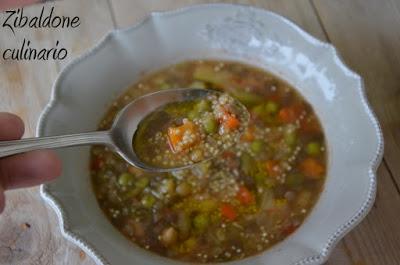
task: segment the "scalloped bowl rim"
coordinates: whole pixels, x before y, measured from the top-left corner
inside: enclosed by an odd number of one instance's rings
[[[209,7],[234,6],[240,6],[261,12],[279,19],[295,30],[308,41],[315,45],[322,47],[330,52],[338,66],[346,73],[350,75],[357,80],[359,92],[364,109],[373,125],[378,142],[378,147],[374,157],[370,162],[368,170],[369,180],[369,189],[364,203],[360,209],[345,223],[339,226],[335,233],[331,235],[318,255],[310,256],[294,263],[293,265],[305,265],[317,262],[321,263],[326,262],[329,256],[338,242],[367,215],[374,202],[377,186],[376,171],[383,157],[384,145],[382,131],[375,114],[372,109],[367,99],[364,84],[363,78],[358,74],[349,68],[343,61],[336,49],[332,44],[322,41],[313,36],[289,19],[285,17],[268,10],[248,5],[238,4],[213,3],[207,4],[191,5],[173,10],[152,12],[135,25],[120,29],[115,29],[111,30],[91,48],[79,56],[75,58],[60,72],[53,85],[49,102],[40,115],[36,132],[37,136],[42,136],[48,113],[56,106],[58,98],[58,91],[59,85],[71,69],[77,64],[90,56],[94,56],[99,49],[105,45],[110,39],[115,38],[117,34],[134,30],[140,27],[147,21],[159,17],[172,16],[187,12],[193,9]],[[96,248],[81,238],[68,228],[67,216],[60,201],[47,191],[46,184],[40,186],[40,193],[42,197],[53,209],[57,215],[62,235],[69,240],[83,249],[94,259],[97,264],[110,264],[96,249]]]

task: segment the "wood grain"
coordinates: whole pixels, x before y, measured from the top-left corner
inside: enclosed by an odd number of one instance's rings
[[[400,153],[400,40],[400,22],[399,1],[354,0],[350,1],[340,0],[336,1],[324,0],[315,0],[315,6],[332,43],[337,47],[345,62],[364,77],[368,98],[374,109],[383,128],[385,143],[385,153],[384,158],[388,165],[391,173],[399,188],[400,185],[400,165],[399,161]]]
[[[249,4],[268,9],[288,17],[313,35],[322,40],[329,40],[336,46],[346,62],[365,78],[368,96],[379,118],[384,130],[385,142],[385,161],[379,169],[378,195],[373,209],[364,221],[338,244],[327,265],[391,265],[400,264],[400,230],[396,222],[400,212],[400,198],[398,186],[393,180],[400,184],[400,116],[400,29],[400,0],[379,1],[371,0],[314,0],[242,0],[226,2]],[[49,98],[51,86],[61,68],[73,58],[91,46],[109,30],[114,27],[124,27],[137,22],[150,12],[173,9],[193,4],[215,2],[202,0],[136,0],[67,0],[49,4],[55,5],[58,13],[81,16],[82,24],[78,29],[68,31],[46,30],[20,30],[15,36],[0,27],[0,51],[7,47],[14,47],[25,37],[35,41],[37,46],[51,45],[58,39],[71,53],[67,60],[60,62],[5,62],[0,59],[0,110],[14,112],[23,117],[27,127],[26,136],[33,135],[39,114]],[[7,207],[5,213],[0,216],[0,264],[34,265],[39,264],[95,264],[92,260],[77,247],[65,240],[60,233],[54,212],[46,207],[40,198],[37,187],[28,190],[7,192]],[[26,8],[26,12],[36,15],[40,6]]]

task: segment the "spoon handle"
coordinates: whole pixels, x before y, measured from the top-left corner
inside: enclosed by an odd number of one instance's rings
[[[0,142],[0,158],[16,154],[35,150],[40,149],[47,149],[65,147],[84,145],[95,144],[102,144],[111,145],[112,143],[111,137],[109,131],[97,131],[95,132],[83,133],[67,135],[55,136],[44,137],[36,138],[28,138],[20,140],[6,141]]]

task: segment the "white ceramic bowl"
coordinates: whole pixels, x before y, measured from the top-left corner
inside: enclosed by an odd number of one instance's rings
[[[138,25],[127,29],[111,31],[98,45],[66,67],[55,82],[51,99],[40,119],[37,134],[41,136],[80,132],[95,130],[102,116],[113,99],[139,78],[140,73],[153,70],[180,61],[193,58],[217,58],[238,60],[262,67],[288,81],[312,104],[322,123],[327,138],[329,166],[325,188],[317,204],[302,226],[292,235],[271,249],[259,255],[235,262],[231,264],[266,264],[271,265],[294,264],[321,264],[326,260],[337,242],[367,214],[373,203],[376,189],[376,169],[382,157],[383,141],[379,125],[366,100],[362,79],[343,64],[333,47],[316,39],[285,18],[270,12],[252,7],[222,4],[210,4],[191,7],[164,13],[153,13]],[[98,264],[178,264],[175,261],[157,256],[140,248],[126,240],[103,215],[93,194],[88,170],[89,147],[58,150],[64,165],[63,175],[51,184],[41,186],[42,197],[56,210],[63,235],[89,253]]]

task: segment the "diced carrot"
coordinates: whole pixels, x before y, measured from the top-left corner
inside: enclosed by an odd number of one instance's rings
[[[243,134],[241,138],[241,140],[248,142],[249,142],[253,141],[255,137],[254,134],[254,128],[252,127],[248,127]]]
[[[279,162],[276,160],[267,160],[265,166],[267,171],[270,176],[274,177],[278,176],[281,172],[281,167],[280,169]]]
[[[285,107],[280,110],[278,116],[280,121],[284,123],[290,123],[296,121],[296,120],[298,117],[294,109],[294,108],[289,107]]]
[[[168,128],[168,132],[167,133],[170,146],[173,152],[181,152],[197,143],[198,139],[198,135],[196,126],[193,122],[189,121],[188,121],[177,127],[172,127]],[[183,138],[185,134],[190,134],[188,135],[194,136],[189,140],[183,143]]]
[[[220,155],[225,159],[232,159],[236,157],[235,153],[230,151],[225,151]]]
[[[224,122],[223,124],[225,128],[229,130],[233,130],[237,128],[240,124],[240,122],[236,117],[232,115],[228,115],[224,120]]]
[[[322,176],[324,172],[324,168],[322,164],[315,159],[313,158],[307,158],[301,162],[299,166],[300,169],[305,176],[306,177],[313,179],[318,179]]]
[[[300,123],[300,131],[304,133],[317,133],[321,131],[317,118],[315,116],[311,116],[302,120]]]
[[[231,221],[235,220],[237,216],[237,213],[233,207],[233,206],[227,203],[223,203],[220,208],[222,217],[223,217],[228,220]]]
[[[239,190],[236,197],[242,204],[247,205],[254,203],[255,199],[254,200],[254,196],[245,186],[241,186],[239,189]]]
[[[286,236],[292,234],[298,227],[298,225],[295,225],[291,224],[287,226],[283,229],[282,233]]]
[[[220,123],[221,125],[222,123],[223,128],[229,131],[236,129],[240,124],[240,122],[238,118],[236,118],[234,114],[233,114],[228,110],[223,107],[221,107],[220,112],[221,110],[220,114],[217,117]]]
[[[296,121],[300,116],[304,110],[304,106],[300,104],[296,104],[291,106],[282,108],[279,112],[278,115],[280,121],[284,123],[291,123]]]

